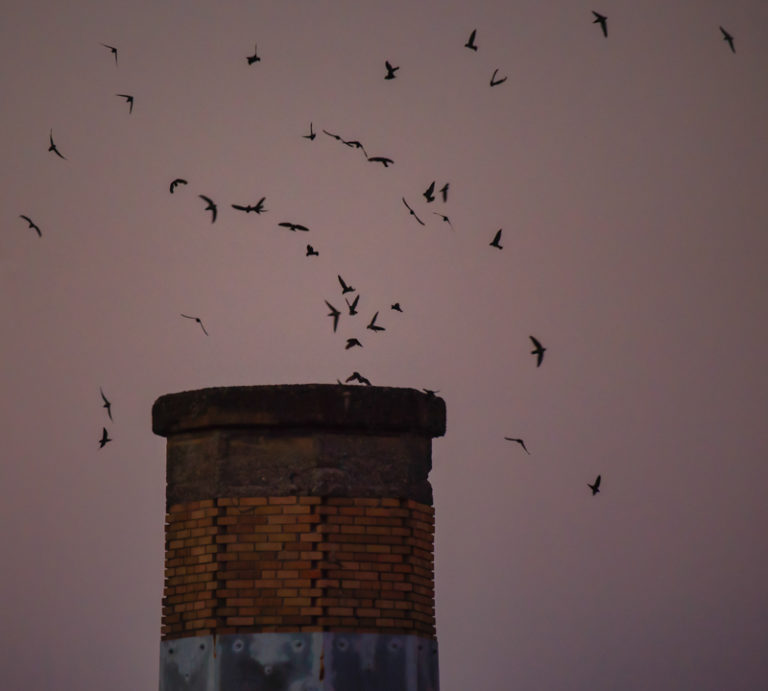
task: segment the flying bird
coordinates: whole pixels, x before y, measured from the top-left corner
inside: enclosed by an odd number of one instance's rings
[[[253,212],[260,214],[267,211],[263,206],[266,197],[262,197],[257,203],[256,205],[249,205],[245,206],[243,205],[231,204],[232,208],[248,213]]]
[[[515,438],[507,437],[505,435],[504,439],[510,441],[516,442],[520,444],[525,451],[526,453],[530,454],[523,440],[519,438]]]
[[[180,178],[175,178],[170,184],[170,193],[173,194],[175,189],[178,185],[183,184],[185,185],[188,184],[188,181],[184,179]]]
[[[598,475],[594,483],[595,484],[591,484],[587,483],[587,486],[592,490],[592,494],[593,496],[599,492],[599,488],[601,481],[601,475]]]
[[[356,346],[359,347],[363,347],[361,342],[356,338],[348,338],[345,347],[347,350],[351,348]]]
[[[360,297],[359,293],[350,304],[349,300],[345,297],[345,301],[347,304],[350,316],[353,316],[357,314],[357,307]]]
[[[200,194],[198,196],[202,199],[208,203],[205,210],[209,210],[212,212],[212,216],[211,221],[212,223],[216,221],[217,213],[217,205],[208,197],[204,195]]]
[[[306,256],[319,256],[319,252],[315,250],[312,246],[308,244],[306,248]]]
[[[53,140],[52,135],[52,128],[49,135],[50,144],[48,150],[49,152],[52,151],[61,158],[66,160],[66,158],[60,153]]]
[[[377,311],[374,315],[370,322],[365,328],[375,331],[383,331],[386,329],[376,324],[376,320],[379,312]]]
[[[116,96],[124,98],[129,105],[129,114],[133,112],[132,111],[134,103],[134,98],[132,95],[126,94],[116,94]]]
[[[333,317],[333,331],[336,332],[340,314],[342,313],[338,310],[326,300],[325,301],[326,304],[331,311],[327,316]]]
[[[423,195],[426,199],[427,203],[432,203],[435,199],[434,192],[436,181],[433,181],[425,191]]]
[[[447,196],[450,183],[447,183],[439,190],[442,196],[443,203],[447,202]]]
[[[723,35],[723,39],[729,44],[731,51],[735,53],[735,50],[733,36],[728,33],[721,25],[719,28]]]
[[[479,49],[475,43],[476,33],[476,28],[471,33],[467,42],[464,46],[472,50],[476,51]]]
[[[113,420],[111,410],[111,403],[106,397],[103,391],[100,386],[100,393],[103,400],[103,407],[106,408],[110,420]]]
[[[608,35],[607,28],[607,17],[595,11],[591,11],[595,17],[592,23],[599,23],[600,26],[605,37]]]
[[[337,275],[340,284],[342,288],[342,294],[345,294],[349,292],[354,292],[356,289],[353,287],[346,284],[342,277],[339,275]]]
[[[438,390],[433,390],[425,388],[421,389],[427,396],[431,398],[436,396],[440,391]]]
[[[502,229],[499,229],[496,233],[493,239],[489,244],[491,246],[499,249],[503,249],[503,247],[500,243],[502,233]]]
[[[202,321],[201,318],[187,315],[185,314],[181,314],[182,317],[196,321],[201,327],[201,328],[207,337],[208,333],[204,326]]]
[[[386,80],[390,80],[395,78],[395,72],[401,68],[399,66],[393,67],[389,61],[385,61],[386,71],[387,69],[387,74],[385,77]]]
[[[444,222],[447,222],[451,228],[452,230],[452,224],[448,216],[440,213],[438,212],[433,212],[433,214],[440,216]]]
[[[257,54],[257,45],[256,43],[254,49],[254,53],[252,56],[248,56],[247,59],[248,65],[251,65],[261,60],[261,59]]]
[[[412,215],[423,227],[425,224],[418,216],[415,212],[409,205],[403,196],[402,200],[404,204],[408,209],[411,216]]]
[[[306,135],[302,135],[304,139],[305,138],[306,138],[310,140],[314,140],[316,138],[316,134],[313,129],[313,124],[314,123],[310,122],[310,133]]]
[[[534,350],[530,353],[537,356],[537,368],[541,365],[546,348],[533,336],[529,336],[529,337],[534,345]]]
[[[290,222],[282,222],[277,225],[288,228],[292,231],[309,231],[309,228],[303,225]]]
[[[359,373],[356,371],[346,379],[345,382],[358,381],[359,383],[371,386],[371,382],[366,378]]]
[[[99,447],[102,448],[109,442],[112,441],[112,440],[113,439],[109,438],[108,433],[105,427],[103,427],[102,437],[99,441]]]
[[[341,137],[339,135],[331,133],[324,129],[322,131],[327,135],[339,141],[343,141]]]
[[[117,48],[107,44],[101,43],[101,45],[109,49],[114,56],[116,67],[118,63],[118,52]]]
[[[402,313],[403,311],[401,307],[399,302],[397,302],[391,305],[391,310],[397,311]]]
[[[496,68],[491,78],[490,82],[490,86],[493,87],[502,83],[506,81],[508,77],[506,76],[501,79],[497,80],[495,79],[498,72],[498,68]]]
[[[37,233],[39,237],[42,237],[41,231],[38,225],[31,220],[28,216],[24,215],[20,215],[21,218],[28,222],[30,229],[34,229]]]
[[[393,159],[379,156],[374,157],[367,157],[367,160],[371,162],[378,162],[382,163],[385,168],[394,163]]]
[[[355,148],[361,150],[367,159],[367,153],[364,147],[360,141],[356,140],[347,140],[341,139],[342,143],[351,148]]]

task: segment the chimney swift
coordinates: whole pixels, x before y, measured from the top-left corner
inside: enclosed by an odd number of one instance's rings
[[[447,196],[450,183],[447,183],[439,190],[442,196],[442,200],[444,203],[447,202]]]
[[[354,292],[356,289],[353,287],[346,284],[342,277],[339,275],[337,275],[340,284],[342,288],[342,294],[345,294],[349,292]]]
[[[202,321],[201,318],[187,315],[185,314],[181,314],[182,317],[196,321],[201,327],[201,328],[207,337],[208,333],[204,326]]]
[[[508,77],[506,76],[501,79],[497,80],[495,80],[496,74],[498,73],[498,69],[497,67],[494,71],[494,72],[490,81],[490,86],[493,87],[502,83],[506,81]]]
[[[297,231],[305,231],[305,232],[309,231],[309,228],[303,225],[290,222],[282,222],[277,225],[288,228],[293,232]]]
[[[594,483],[595,484],[591,484],[587,483],[587,486],[592,490],[592,494],[593,496],[599,492],[599,488],[601,481],[601,475],[598,475]]]
[[[216,221],[217,213],[217,205],[208,197],[204,195],[200,194],[198,196],[202,199],[208,203],[205,210],[209,210],[212,212],[212,216],[211,221],[212,223]]]
[[[37,233],[39,237],[42,237],[41,231],[38,225],[31,220],[28,216],[24,215],[20,215],[21,218],[28,222],[28,226],[30,229],[34,229]]]
[[[591,11],[595,17],[592,23],[599,23],[600,26],[605,37],[607,37],[607,17],[595,11]]]
[[[444,222],[447,222],[451,228],[452,230],[452,224],[448,216],[440,213],[438,212],[433,212],[433,214],[440,216]]]
[[[359,383],[371,386],[371,382],[366,378],[359,373],[356,371],[346,379],[345,382],[358,381]]]
[[[100,393],[103,400],[103,407],[106,408],[110,420],[113,420],[111,410],[111,402],[108,400],[100,386]]]
[[[394,68],[388,60],[385,63],[387,74],[385,77],[386,80],[390,80],[395,78],[395,72],[401,68],[398,66]]]
[[[471,33],[467,42],[464,47],[466,47],[477,52],[478,48],[475,43],[476,33],[476,28]]]
[[[345,349],[349,349],[356,346],[359,347],[363,347],[361,342],[356,338],[348,338],[346,344]]]
[[[391,310],[397,311],[402,313],[403,311],[401,307],[399,302],[397,302],[391,305]]]
[[[103,427],[102,437],[99,441],[99,447],[102,448],[109,442],[112,441],[112,440],[113,439],[109,438],[108,433],[105,427]]]
[[[427,203],[432,203],[435,199],[434,192],[436,181],[432,181],[432,182],[423,194],[426,199]]]
[[[266,197],[262,197],[257,203],[256,205],[248,205],[246,206],[242,205],[232,204],[232,208],[248,213],[253,212],[260,214],[267,211],[263,206]]]
[[[109,49],[114,56],[116,67],[118,63],[118,52],[117,48],[107,44],[101,43],[101,45]]]
[[[331,311],[327,316],[333,317],[333,331],[336,332],[340,314],[342,313],[338,310],[325,299],[325,303]]]
[[[393,159],[379,156],[374,157],[367,157],[367,160],[371,162],[378,162],[382,163],[385,168],[394,163]]]
[[[315,250],[312,246],[308,244],[306,247],[306,256],[319,256],[319,252]]]
[[[367,153],[364,147],[360,141],[356,140],[344,140],[342,137],[341,142],[349,147],[354,148],[361,150],[367,159]]]
[[[423,227],[425,224],[418,216],[415,212],[409,205],[403,196],[402,200],[404,204],[408,209],[411,216],[412,215]]]
[[[116,96],[124,98],[129,105],[129,114],[133,112],[132,111],[134,103],[134,98],[132,95],[124,94],[116,94]]]
[[[49,152],[52,151],[61,158],[66,160],[66,158],[60,153],[53,140],[52,135],[52,130],[51,128],[49,135],[50,144],[48,150]]]
[[[185,185],[188,184],[187,180],[180,178],[175,178],[170,184],[170,193],[173,194],[175,189],[178,185],[183,184]]]
[[[537,356],[537,368],[541,365],[546,348],[533,336],[529,336],[529,337],[534,345],[534,350],[530,353]]]
[[[503,247],[500,243],[502,233],[502,229],[499,229],[496,233],[493,239],[489,244],[491,246],[499,249],[503,249]]]
[[[341,137],[339,135],[331,133],[324,129],[322,131],[327,135],[339,141],[343,141]]]
[[[350,316],[353,316],[357,314],[357,307],[360,297],[359,293],[350,304],[349,300],[345,297],[345,301],[347,304]]]
[[[374,315],[370,322],[366,327],[366,328],[371,330],[375,332],[378,331],[383,331],[386,329],[376,324],[376,320],[379,313],[378,310]]]
[[[314,123],[310,122],[310,133],[306,135],[302,135],[303,138],[306,138],[310,140],[314,140],[316,138],[316,134],[313,129],[313,124]]]
[[[247,59],[248,65],[251,65],[261,60],[257,53],[257,44],[255,44],[254,49],[254,53],[252,56],[248,56]]]
[[[425,388],[422,388],[422,390],[427,396],[431,398],[436,396],[440,391],[438,390],[433,390]]]
[[[720,29],[723,35],[723,39],[729,44],[731,51],[735,53],[734,41],[732,36],[720,25]]]
[[[516,442],[520,444],[527,454],[531,455],[527,448],[523,440],[519,438],[515,438],[507,437],[505,435],[504,439],[510,441]]]

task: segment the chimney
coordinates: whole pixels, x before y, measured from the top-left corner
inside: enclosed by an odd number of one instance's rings
[[[268,689],[274,691],[437,691],[439,687],[435,623],[433,559],[434,513],[429,475],[431,467],[431,438],[445,434],[444,400],[412,389],[314,384],[215,388],[164,395],[153,406],[153,432],[167,438],[166,544],[159,691],[238,691]]]

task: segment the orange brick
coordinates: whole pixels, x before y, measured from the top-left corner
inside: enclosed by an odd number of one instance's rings
[[[278,496],[276,497],[268,497],[268,504],[278,505],[282,505],[297,504],[297,496]]]

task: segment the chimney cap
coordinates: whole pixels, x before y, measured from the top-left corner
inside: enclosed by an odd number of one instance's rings
[[[165,437],[194,430],[237,427],[262,428],[300,428],[388,433],[411,433],[434,437],[444,435],[446,420],[445,404],[442,398],[410,388],[328,384],[301,384],[297,385],[277,385],[214,387],[163,395],[156,400],[152,409],[152,428],[154,433]]]

